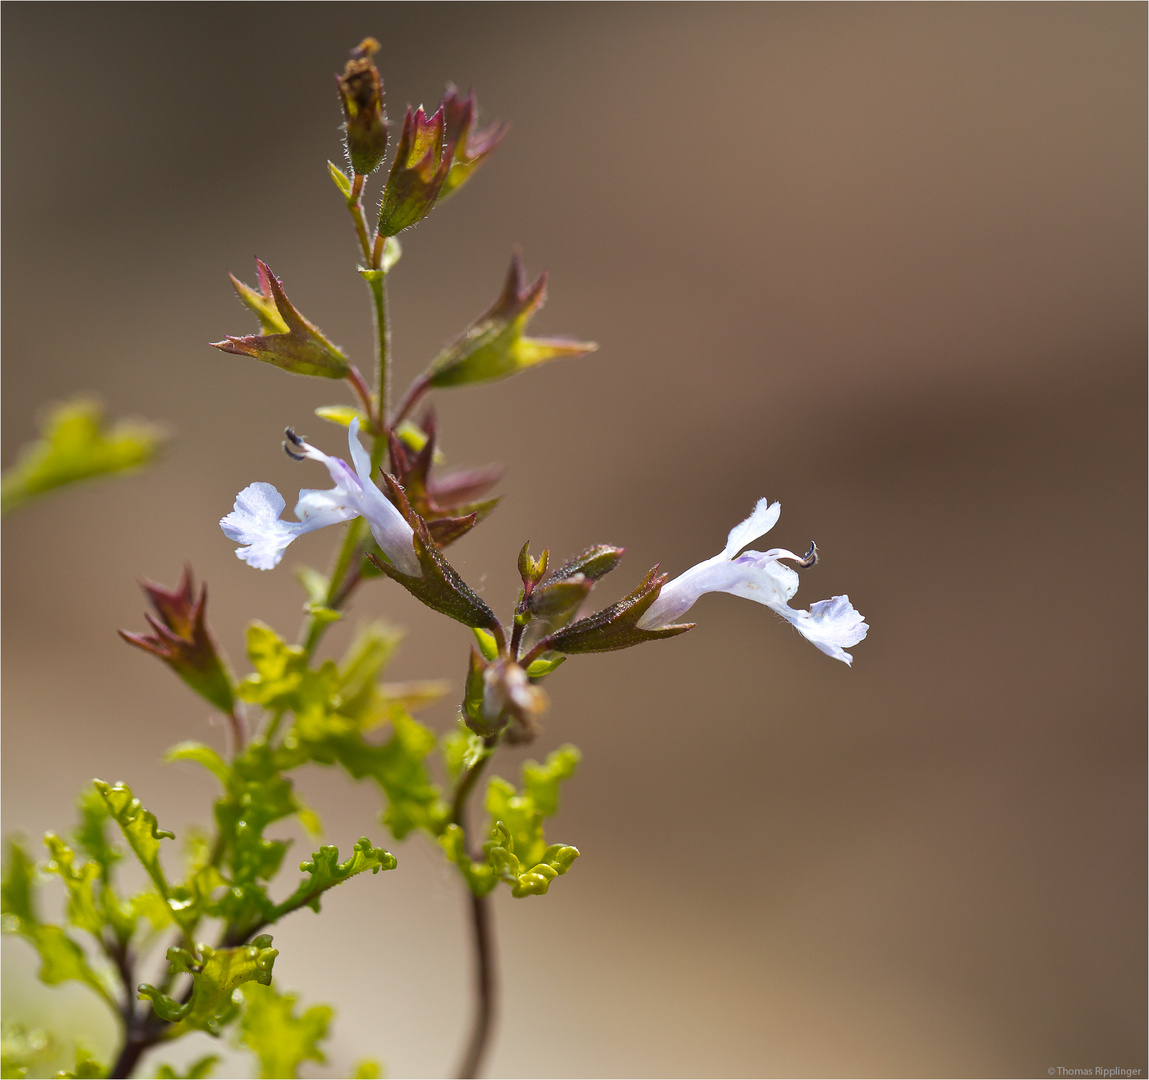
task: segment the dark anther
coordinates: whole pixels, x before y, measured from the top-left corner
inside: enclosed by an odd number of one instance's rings
[[[302,447],[305,441],[299,436],[290,427],[285,430],[286,441],[282,444],[286,454],[293,459],[297,461],[301,461],[305,458],[304,454],[296,452],[292,447]]]
[[[804,568],[808,568],[812,566],[817,562],[818,554],[815,543],[812,541],[808,551],[805,556],[798,560],[799,565]]]

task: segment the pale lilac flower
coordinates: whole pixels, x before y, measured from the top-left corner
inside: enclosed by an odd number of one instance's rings
[[[359,422],[357,417],[349,425],[348,442],[354,470],[341,459],[326,454],[289,432],[290,454],[300,459],[307,458],[324,463],[335,485],[331,490],[302,489],[295,507],[296,523],[280,519],[286,502],[273,485],[258,481],[239,492],[232,512],[221,520],[220,527],[228,538],[242,545],[235,554],[258,569],[271,569],[278,564],[287,546],[300,535],[362,515],[382,551],[402,573],[417,577],[423,576],[414,548],[412,528],[372,480],[370,458],[358,439]]]
[[[869,627],[845,594],[812,604],[809,611],[791,608],[788,603],[798,589],[799,577],[795,570],[781,564],[780,559],[792,560],[804,568],[812,565],[817,556],[813,544],[807,556],[799,556],[788,550],[777,548],[766,552],[748,551],[738,554],[744,547],[770,530],[779,519],[780,505],[761,498],[750,516],[730,531],[726,546],[720,554],[696,565],[662,587],[658,597],[636,624],[641,629],[657,629],[675,623],[704,593],[722,591],[762,603],[783,617],[825,654],[851,665],[852,657],[844,648],[856,645],[865,638]]]

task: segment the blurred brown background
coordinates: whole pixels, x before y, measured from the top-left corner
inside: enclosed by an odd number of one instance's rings
[[[289,495],[325,480],[278,450],[287,423],[338,453],[340,434],[310,414],[342,391],[210,350],[205,342],[254,329],[226,282],[266,258],[304,311],[368,367],[370,324],[350,226],[323,164],[340,153],[333,73],[364,33],[377,35],[393,120],[406,102],[434,104],[448,80],[477,87],[485,117],[511,119],[512,135],[464,192],[407,236],[391,293],[400,386],[495,296],[513,245],[551,275],[551,301],[535,327],[599,340],[597,355],[437,400],[451,461],[509,463],[501,511],[454,550],[458,567],[502,611],[514,597],[514,555],[525,538],[563,555],[604,540],[629,549],[601,598],[613,599],[657,560],[674,573],[716,552],[759,495],[784,504],[771,542],[797,548],[816,537],[825,559],[802,577],[801,603],[847,591],[873,626],[850,671],[819,654],[764,609],[724,595],[702,600],[692,634],[623,654],[575,659],[548,684],[554,701],[537,754],[570,739],[586,756],[550,834],[585,854],[546,899],[498,900],[506,994],[491,1074],[515,1076],[802,1075],[1043,1075],[1056,1066],[1145,1068],[1145,5],[6,5],[4,11],[4,463],[30,435],[39,406],[85,389],[115,413],[163,419],[175,434],[167,459],[151,472],[47,499],[6,522],[4,537],[4,826],[34,835],[67,824],[75,791],[93,775],[126,780],[171,828],[203,817],[214,788],[204,773],[157,760],[180,738],[223,739],[179,682],[113,634],[144,627],[137,576],[173,583],[185,559],[211,584],[211,621],[236,662],[251,616],[294,634],[302,598],[289,567],[326,560],[333,534],[303,539],[273,574],[241,565],[215,524],[245,483],[269,479]],[[440,1075],[454,1063],[468,1017],[469,966],[459,886],[427,842],[401,845],[398,872],[350,884],[276,931],[281,983],[339,1007],[329,1076],[370,1053],[397,1075]],[[396,675],[461,679],[469,636],[382,583],[361,597],[355,617],[384,616],[411,627]],[[318,772],[300,777],[336,844],[380,834],[377,796]],[[83,991],[27,989],[27,948],[6,941],[8,1007],[49,1020]],[[83,1036],[103,1047],[111,1031],[94,1005]],[[451,723],[451,701],[426,715],[441,730]]]

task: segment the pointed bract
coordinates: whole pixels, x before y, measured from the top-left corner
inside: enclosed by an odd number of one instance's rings
[[[614,605],[579,620],[549,635],[545,640],[547,649],[564,653],[583,653],[612,651],[633,646],[651,640],[679,635],[692,628],[694,624],[678,624],[649,629],[639,626],[639,621],[656,599],[668,576],[659,574],[656,565],[647,574],[637,589]]]
[[[185,567],[177,588],[171,591],[149,581],[141,581],[141,586],[149,598],[158,616],[144,615],[153,630],[153,634],[139,634],[117,631],[125,641],[154,655],[165,662],[195,691],[224,713],[232,713],[234,706],[233,685],[226,663],[221,656],[205,621],[207,588],[205,583],[196,599],[191,568]]]
[[[480,597],[468,586],[444,557],[422,518],[412,510],[400,485],[390,474],[384,473],[383,478],[393,502],[413,531],[413,542],[421,576],[413,576],[371,554],[367,557],[382,573],[396,581],[427,606],[472,628],[501,629],[496,616]]]
[[[210,343],[221,351],[253,357],[293,373],[343,379],[350,373],[350,366],[344,354],[313,325],[301,315],[288,299],[280,282],[263,262],[257,259],[261,292],[258,293],[232,276],[232,281],[241,300],[259,317],[264,334],[241,337],[230,336],[222,341]]]
[[[379,48],[379,43],[373,38],[367,37],[353,50],[342,74],[335,76],[345,119],[344,125],[347,156],[354,173],[362,175],[371,174],[382,162],[386,153],[389,131],[385,108],[385,98],[381,78],[372,57]]]
[[[515,252],[501,293],[491,308],[481,316],[455,341],[444,349],[428,368],[427,377],[432,387],[444,387],[500,379],[531,366],[556,358],[581,356],[597,348],[595,343],[563,338],[533,338],[524,336],[525,327],[546,300],[546,273],[541,274],[531,286],[527,287],[520,256]]]

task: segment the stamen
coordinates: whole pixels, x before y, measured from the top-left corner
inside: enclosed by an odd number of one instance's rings
[[[779,560],[784,559],[793,561],[802,568],[808,568],[814,565],[819,557],[815,543],[811,542],[810,547],[805,556],[800,556],[787,549],[775,548],[762,554],[767,558]]]
[[[306,446],[305,441],[299,436],[289,427],[284,430],[286,438],[283,447],[286,454],[294,460],[301,461],[305,459],[306,453],[298,452],[292,448],[302,448]]]

